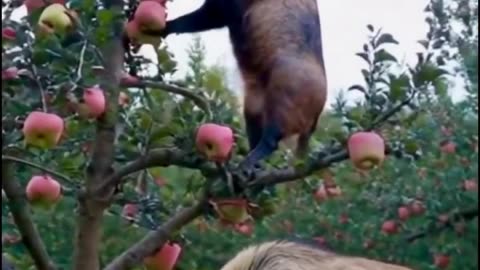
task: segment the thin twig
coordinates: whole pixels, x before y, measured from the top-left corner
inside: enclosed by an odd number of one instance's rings
[[[79,62],[77,70],[77,76],[75,82],[79,82],[82,77],[82,71],[84,62],[84,58],[86,50],[88,46],[88,41],[84,41],[80,55]]]
[[[30,167],[38,169],[46,173],[61,179],[67,182],[72,185],[77,186],[79,186],[67,176],[55,171],[48,169],[43,166],[23,159],[12,156],[6,155],[2,155],[2,161],[10,161],[26,165]]]
[[[186,98],[190,99],[200,108],[207,114],[208,119],[212,119],[212,113],[209,105],[207,101],[203,98],[197,95],[191,91],[187,89],[177,86],[160,82],[156,82],[145,80],[137,82],[123,82],[121,86],[125,87],[142,88],[146,87],[151,88],[157,88],[167,92],[180,95]]]

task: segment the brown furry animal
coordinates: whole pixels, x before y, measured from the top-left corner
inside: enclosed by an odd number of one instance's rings
[[[250,172],[257,162],[267,157],[277,150],[280,141],[297,136],[297,154],[305,154],[309,140],[316,127],[318,119],[324,107],[327,96],[327,86],[322,48],[320,22],[316,0],[207,0],[200,8],[191,13],[167,22],[163,35],[199,32],[222,27],[228,27],[233,48],[245,85],[244,112],[247,134],[250,146],[250,152],[240,166]]]
[[[351,257],[338,255],[332,252],[325,251],[313,245],[287,241],[273,241],[251,246],[241,251],[232,259],[223,266],[220,270],[413,270],[402,266],[394,265],[359,257]]]

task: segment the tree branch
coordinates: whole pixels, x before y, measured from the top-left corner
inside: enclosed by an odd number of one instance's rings
[[[103,269],[106,270],[125,270],[133,268],[133,267],[142,263],[144,258],[150,256],[157,250],[162,247],[171,235],[173,233],[189,223],[202,214],[202,210],[206,203],[206,200],[201,200],[200,202],[191,207],[183,209],[164,224],[164,225],[157,229],[148,233],[145,237],[131,247],[116,258]]]
[[[130,87],[141,88],[145,87],[152,88],[157,88],[167,92],[180,95],[191,100],[200,108],[207,113],[209,119],[211,119],[212,114],[208,102],[203,98],[197,95],[191,91],[187,89],[177,86],[168,84],[161,82],[157,82],[146,80],[136,82],[123,82],[122,85],[124,87]]]
[[[465,210],[451,215],[448,222],[437,225],[436,221],[432,222],[428,225],[427,229],[421,231],[407,236],[405,240],[410,243],[414,241],[427,236],[431,234],[440,232],[447,228],[452,227],[452,224],[458,221],[463,220],[471,220],[478,217],[478,207],[473,208]]]
[[[2,161],[11,161],[16,163],[23,164],[30,167],[38,169],[53,176],[55,176],[74,186],[79,186],[75,183],[67,176],[52,170],[48,169],[43,166],[23,159],[12,156],[6,155],[2,155]]]
[[[198,160],[192,160],[192,155],[177,148],[161,148],[159,149],[155,149],[150,151],[145,155],[140,156],[137,160],[133,161],[118,169],[103,185],[99,187],[100,191],[120,183],[125,176],[145,169],[158,166],[165,167],[172,165],[180,166],[186,168],[199,169],[204,173],[215,173],[216,170],[214,166],[211,166]]]
[[[56,268],[50,259],[45,246],[34,224],[30,214],[30,209],[22,188],[14,179],[13,173],[13,165],[11,161],[2,161],[2,187],[8,199],[8,205],[14,221],[22,237],[22,241],[32,258],[37,269],[46,270],[54,270]]]

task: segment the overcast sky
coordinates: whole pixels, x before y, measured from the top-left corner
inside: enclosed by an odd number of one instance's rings
[[[391,52],[401,60],[405,60],[409,63],[415,63],[416,58],[415,53],[422,49],[417,41],[424,38],[427,30],[424,9],[429,0],[318,0],[323,34],[324,51],[329,89],[329,103],[340,89],[344,89],[352,84],[362,82],[360,71],[364,64],[361,59],[353,55],[360,50],[367,37],[366,24],[373,24],[376,28],[381,27],[387,32],[392,33],[401,45],[392,48]],[[207,49],[207,64],[219,63],[227,67],[229,71],[229,82],[236,92],[241,92],[241,86],[226,29],[209,31],[200,34]],[[184,75],[186,71],[187,59],[186,50],[191,43],[192,35],[188,34],[169,36],[166,41],[179,64],[179,70],[175,77]],[[200,7],[205,0],[177,0],[168,3],[168,10],[169,18],[172,19],[192,11]],[[459,99],[464,94],[459,91],[450,91],[455,99]],[[152,55],[153,50],[147,46],[142,49],[147,55]],[[17,15],[23,15],[25,11],[21,10]]]

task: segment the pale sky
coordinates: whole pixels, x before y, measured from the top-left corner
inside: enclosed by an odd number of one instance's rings
[[[328,101],[331,102],[340,89],[344,89],[354,84],[363,82],[360,70],[365,63],[354,54],[362,49],[362,45],[367,39],[367,33],[366,24],[373,24],[376,28],[381,27],[387,32],[391,33],[400,42],[399,46],[391,47],[391,51],[398,59],[414,64],[416,60],[416,53],[422,49],[416,41],[425,38],[427,28],[424,9],[429,0],[317,0],[319,5],[324,51],[329,89]],[[227,29],[204,32],[200,35],[207,49],[206,64],[214,64],[219,63],[227,67],[229,73],[228,80],[235,92],[241,93],[241,82],[237,72],[237,67],[232,52]],[[181,35],[172,35],[167,38],[166,42],[179,64],[179,70],[173,77],[180,77],[185,74],[187,65],[187,49],[191,43],[192,39],[191,33]],[[168,4],[169,20],[197,9],[205,0],[176,0]],[[455,100],[460,99],[463,95],[456,86],[454,91],[450,91]],[[151,55],[154,60],[153,49],[149,46],[145,46],[141,49],[147,55]],[[22,8],[15,13],[17,18],[25,14],[25,10]]]

